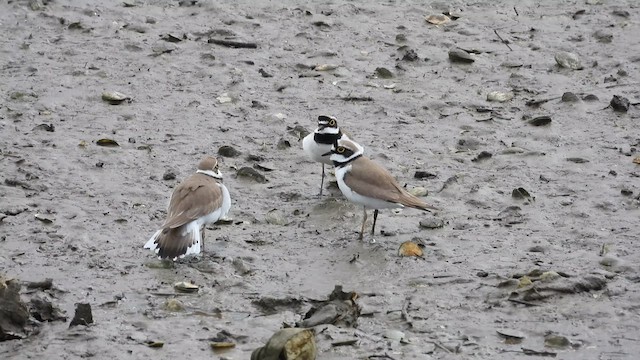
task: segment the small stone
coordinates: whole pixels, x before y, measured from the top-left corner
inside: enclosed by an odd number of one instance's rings
[[[412,62],[415,61],[419,60],[418,54],[412,49],[407,49],[402,59],[404,61]]]
[[[535,126],[543,126],[547,125],[551,123],[551,117],[549,116],[538,116],[540,117],[536,117],[528,121],[529,124]]]
[[[388,339],[399,341],[403,340],[405,338],[405,334],[401,331],[397,330],[388,330],[384,333],[384,337]]]
[[[416,171],[414,175],[414,178],[419,179],[429,179],[436,178],[437,176],[436,174],[426,171]]]
[[[449,58],[451,62],[464,63],[473,63],[475,60],[471,55],[470,53],[462,49],[455,47],[451,49],[450,48],[448,55]]]
[[[411,188],[408,192],[413,195],[417,197],[423,197],[428,195],[428,191],[426,188],[422,187],[413,187],[415,188]]]
[[[419,226],[422,228],[427,229],[436,229],[444,227],[444,221],[439,219],[434,218],[430,218],[428,219],[424,219],[419,222]]]
[[[69,328],[77,325],[88,325],[93,323],[92,311],[90,304],[86,303],[77,303],[74,316],[70,323]]]
[[[488,277],[489,274],[485,271],[478,271],[476,274],[476,276],[481,277],[481,278]]]
[[[487,101],[500,102],[505,102],[511,100],[514,96],[514,94],[510,92],[491,91],[493,92],[488,93],[487,96]]]
[[[560,52],[555,55],[555,59],[558,65],[562,67],[571,69],[575,70],[579,70],[583,69],[583,67],[580,58],[576,54],[568,52]]]
[[[630,102],[627,98],[617,95],[613,95],[613,97],[611,101],[610,100],[610,105],[613,109],[614,111],[621,112],[627,112],[630,106]]]
[[[173,171],[169,170],[167,170],[163,175],[163,180],[172,180],[176,179],[176,175]]]
[[[170,299],[167,299],[164,304],[164,309],[171,312],[179,312],[184,310],[184,306],[180,300],[173,298]]]
[[[512,190],[512,197],[515,199],[527,199],[531,198],[531,196],[529,192],[525,189],[521,187],[517,188]]]
[[[576,102],[580,101],[579,97],[575,94],[571,92],[564,92],[562,96],[562,101],[565,102]]]
[[[270,78],[274,76],[263,69],[261,67],[258,71],[261,75],[261,76],[265,78]]]
[[[613,15],[622,17],[626,18],[630,17],[630,13],[628,11],[624,10],[614,10],[612,13]]]
[[[37,130],[49,132],[54,132],[55,130],[55,126],[52,124],[39,124],[33,128],[33,130]]]
[[[583,158],[575,157],[570,157],[565,159],[567,160],[567,161],[580,164],[581,163],[587,163],[590,161],[588,160]]]
[[[277,225],[278,225],[282,226],[287,224],[287,220],[283,213],[280,210],[276,209],[271,209],[266,215],[265,219],[268,224]]]
[[[570,346],[570,342],[566,337],[552,334],[545,336],[545,346],[553,348],[562,349],[566,348]]]
[[[625,196],[629,196],[633,195],[633,191],[629,189],[625,189],[627,188],[621,190],[621,194]]]
[[[540,245],[536,245],[531,247],[527,250],[530,252],[541,253],[545,253],[546,251],[545,247],[544,247]]]
[[[224,93],[222,94],[215,99],[221,104],[231,103],[233,102],[233,98],[226,93]]]
[[[588,102],[596,101],[599,101],[599,99],[596,95],[592,94],[587,94],[581,99]]]
[[[598,42],[603,43],[611,43],[613,38],[613,34],[610,33],[603,30],[597,30],[594,34],[593,36],[597,39]]]
[[[393,78],[394,76],[392,72],[386,68],[382,67],[379,67],[375,69],[375,74],[378,78],[387,79]]]
[[[221,156],[231,158],[239,156],[242,153],[233,147],[228,145],[222,145],[218,150],[218,154]]]
[[[492,153],[491,153],[487,151],[481,151],[476,157],[471,160],[473,162],[479,162],[484,160],[489,159],[493,156]]]
[[[403,42],[407,41],[407,38],[405,34],[397,34],[396,37],[396,41],[399,42]]]
[[[267,181],[266,177],[253,168],[251,167],[246,167],[246,166],[239,169],[238,169],[237,173],[237,177],[247,179],[249,179],[259,183],[266,183]]]

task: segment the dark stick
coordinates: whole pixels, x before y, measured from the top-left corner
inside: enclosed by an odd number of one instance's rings
[[[517,16],[519,16],[519,14],[515,6],[513,8]]]
[[[503,43],[508,47],[510,51],[514,51],[513,50],[509,45],[508,42],[503,39],[499,34],[497,31],[497,30],[494,29],[493,31],[502,42]]]
[[[249,43],[217,39],[209,39],[208,42],[214,44],[228,47],[233,48],[244,48],[253,49],[257,48],[257,44],[255,43]]]

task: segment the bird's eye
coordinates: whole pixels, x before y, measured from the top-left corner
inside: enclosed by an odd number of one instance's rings
[[[341,154],[345,152],[345,148],[341,146],[337,148],[336,151]]]
[[[336,126],[336,121],[334,120],[330,120],[329,122],[329,126],[333,126],[332,127]]]

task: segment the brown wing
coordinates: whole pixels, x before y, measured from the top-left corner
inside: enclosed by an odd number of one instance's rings
[[[177,228],[189,222],[212,212],[221,207],[222,203],[222,190],[215,179],[207,175],[196,173],[177,186],[172,195],[169,207],[168,217],[163,227],[166,228]]]
[[[396,181],[390,173],[384,168],[366,157],[362,157],[352,162],[352,170],[345,175],[344,182],[354,191],[362,195],[404,205],[410,207],[428,211],[428,209],[433,207],[425,203],[421,200],[405,191]]]

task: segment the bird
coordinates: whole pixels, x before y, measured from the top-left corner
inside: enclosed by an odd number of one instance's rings
[[[363,240],[365,225],[367,218],[367,209],[374,209],[373,225],[371,231],[372,236],[375,232],[375,227],[379,209],[410,207],[428,212],[440,210],[436,207],[428,204],[409,193],[397,183],[394,178],[384,167],[364,156],[364,147],[351,140],[340,139],[325,155],[329,155],[336,168],[336,175],[338,186],[345,197],[352,202],[363,206],[364,216],[359,238]]]
[[[349,136],[342,132],[338,125],[335,117],[324,115],[320,115],[318,118],[318,127],[311,133],[304,137],[303,142],[303,150],[312,161],[322,163],[322,176],[319,196],[322,196],[325,173],[325,164],[330,165],[334,165],[330,158],[326,153],[331,150],[332,147],[335,142],[341,139],[349,140]]]
[[[222,217],[226,216],[231,206],[230,194],[227,188],[222,182],[222,175],[219,170],[218,159],[207,155],[200,161],[196,172],[181,182],[172,193],[165,222],[145,244],[144,248],[152,250],[157,254],[159,259],[170,259],[174,261],[187,255],[196,255],[204,250],[204,241],[205,225],[214,223]]]

